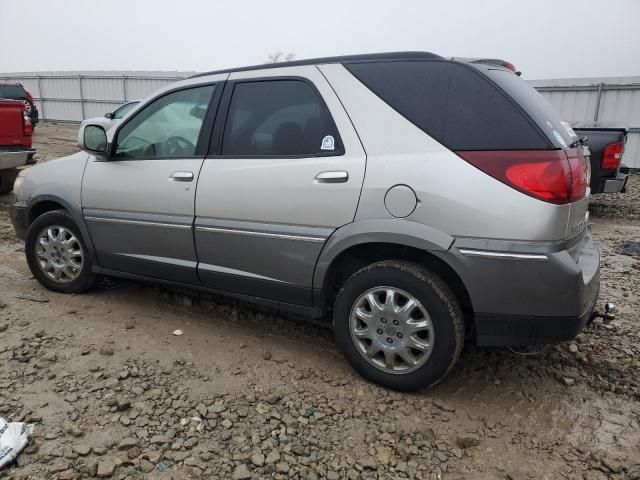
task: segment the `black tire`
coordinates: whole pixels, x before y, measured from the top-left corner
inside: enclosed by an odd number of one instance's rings
[[[12,174],[4,174],[0,175],[0,194],[8,193],[8,192],[12,191],[14,182],[17,176],[17,172]]]
[[[413,391],[434,385],[447,375],[458,359],[462,350],[464,339],[464,324],[462,311],[456,297],[444,281],[426,268],[414,263],[398,260],[389,260],[375,263],[363,268],[351,276],[343,285],[335,301],[333,317],[335,339],[336,343],[354,369],[366,379],[385,387],[400,391]],[[354,304],[359,297],[370,289],[381,286],[394,287],[413,295],[427,310],[432,322],[435,339],[432,350],[426,362],[416,370],[406,373],[390,373],[375,367],[361,355],[351,336],[350,323],[350,315]]]
[[[98,276],[92,272],[92,264],[88,252],[78,228],[71,215],[66,210],[55,210],[43,214],[34,220],[29,227],[26,234],[25,243],[25,252],[28,265],[33,275],[42,285],[51,290],[64,293],[81,293],[93,287],[98,280]],[[63,227],[71,232],[77,240],[83,252],[83,257],[80,272],[74,279],[66,283],[60,283],[48,277],[41,269],[38,264],[38,260],[36,254],[36,246],[39,234],[46,228],[52,226],[58,226]]]

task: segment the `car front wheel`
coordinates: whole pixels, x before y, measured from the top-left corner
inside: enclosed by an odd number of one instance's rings
[[[48,289],[65,293],[80,293],[92,287],[96,281],[96,276],[92,271],[92,265],[82,238],[74,221],[70,214],[63,210],[55,210],[39,216],[29,227],[26,234],[25,245],[26,258],[30,269],[35,278]]]
[[[386,387],[402,391],[412,391],[433,385],[446,375],[458,359],[463,345],[464,321],[459,303],[447,285],[436,275],[420,265],[403,261],[382,261],[368,266],[353,274],[344,284],[336,299],[334,310],[334,329],[337,344],[349,362],[364,378]]]

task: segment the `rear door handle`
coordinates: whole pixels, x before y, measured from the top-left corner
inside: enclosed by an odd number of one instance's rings
[[[193,181],[195,175],[191,172],[185,171],[176,171],[171,174],[169,178],[170,181],[185,182],[189,182]]]
[[[318,173],[315,177],[315,181],[318,183],[343,183],[347,182],[349,177],[348,172],[344,171],[326,171]]]

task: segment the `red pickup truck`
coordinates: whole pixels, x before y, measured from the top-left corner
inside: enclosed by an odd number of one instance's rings
[[[34,155],[35,151],[32,147],[32,139],[33,127],[23,102],[16,100],[0,99],[0,193],[9,192],[12,188],[14,180],[18,173],[18,167],[34,163]]]

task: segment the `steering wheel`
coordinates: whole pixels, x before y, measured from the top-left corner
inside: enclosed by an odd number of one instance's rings
[[[172,157],[179,156],[187,154],[192,155],[195,151],[195,145],[188,140],[183,137],[179,136],[172,136],[163,141],[163,155]]]
[[[132,156],[132,158],[141,157],[155,157],[155,145],[147,140],[136,136],[130,136],[125,138],[124,142],[117,147],[116,152],[116,157],[120,152],[122,156]],[[131,147],[127,145],[132,144]]]

